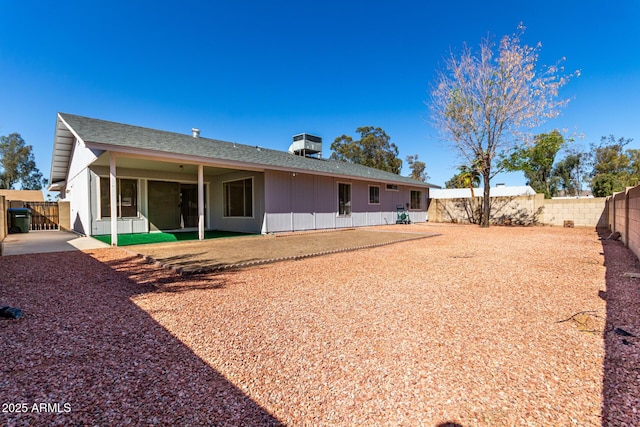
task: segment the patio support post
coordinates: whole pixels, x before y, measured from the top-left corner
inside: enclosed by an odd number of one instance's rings
[[[116,157],[114,153],[110,151],[110,210],[111,246],[118,246],[117,235],[117,191],[116,168]]]
[[[199,163],[198,168],[198,236],[199,240],[204,240],[204,230],[205,226],[204,221],[204,193],[203,170],[203,165]]]

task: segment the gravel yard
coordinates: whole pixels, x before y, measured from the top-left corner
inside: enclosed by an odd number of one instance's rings
[[[0,380],[1,425],[394,425],[459,426],[640,426],[640,338],[619,335],[617,327],[640,337],[640,279],[621,276],[626,272],[640,272],[637,260],[620,242],[598,240],[598,234],[588,229],[490,227],[438,224],[413,224],[414,230],[440,234],[433,237],[355,251],[215,273],[187,276],[149,264],[120,249],[0,257],[0,305],[20,306],[26,313],[20,320],[0,319],[0,346],[4,360]]]

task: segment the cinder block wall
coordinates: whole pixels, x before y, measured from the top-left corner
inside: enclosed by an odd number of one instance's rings
[[[542,199],[540,203],[544,207],[541,222],[546,225],[563,226],[565,221],[573,221],[575,226],[580,226],[600,228],[608,228],[608,213],[606,209],[606,198],[582,198],[578,199]]]
[[[534,219],[537,224],[559,226],[564,226],[565,221],[572,221],[575,226],[582,227],[609,228],[609,211],[606,204],[606,198],[556,199],[544,199],[544,194],[537,194],[533,196],[522,196],[511,198],[498,198],[492,201],[492,222],[497,223],[528,224],[522,220],[527,217]],[[432,199],[430,203],[428,212],[430,222],[468,222],[467,218],[459,199]],[[481,197],[476,197],[476,207],[481,201]]]
[[[627,216],[626,207],[626,191],[624,192],[617,193],[612,196],[612,200],[614,212],[614,227],[612,231],[617,231],[621,233],[624,239],[626,239],[626,214]]]
[[[506,197],[496,197],[491,199],[491,224],[513,224],[528,225],[535,222],[539,222],[539,213],[537,207],[538,194],[534,196]],[[436,222],[446,222],[469,223],[469,211],[472,209],[481,209],[482,197],[475,197],[472,203],[470,198],[446,199],[431,199],[428,210],[429,221]]]
[[[640,185],[626,190],[626,210],[627,214],[626,223],[626,236],[622,234],[628,247],[638,256],[640,253]]]
[[[0,243],[5,238],[8,232],[7,217],[7,204],[4,196],[0,196]]]
[[[621,234],[621,239],[632,251],[636,256],[640,258],[640,186],[626,188],[625,191],[614,194],[606,199],[606,209],[609,213],[609,220],[608,222],[610,230]]]

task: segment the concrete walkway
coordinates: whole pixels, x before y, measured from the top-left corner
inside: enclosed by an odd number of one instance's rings
[[[107,244],[99,241],[90,237],[81,237],[73,233],[69,232],[53,230],[47,231],[31,231],[27,233],[10,234],[0,243],[1,247],[0,255],[4,256],[37,253],[57,252],[81,250],[86,250],[109,247]]]

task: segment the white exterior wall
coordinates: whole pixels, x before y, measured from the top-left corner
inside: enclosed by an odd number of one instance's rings
[[[86,168],[77,174],[72,178],[68,180],[64,190],[66,194],[64,200],[69,202],[70,212],[70,224],[72,229],[80,234],[91,235],[91,217],[89,204],[87,194],[89,194],[89,170]]]
[[[149,223],[146,217],[147,210],[146,189],[146,185],[147,179],[135,175],[136,171],[117,169],[117,178],[130,179],[137,179],[138,183],[138,193],[137,197],[138,205],[138,217],[117,218],[117,230],[118,234],[143,233],[149,231]],[[91,201],[92,235],[106,235],[111,233],[111,221],[110,217],[102,217],[103,213],[100,207],[100,178],[108,176],[108,168],[94,168],[99,170],[99,174],[93,169],[90,174]],[[107,169],[106,176],[104,169]]]
[[[148,209],[148,181],[167,181],[193,184],[197,184],[197,175],[182,173],[171,173],[156,171],[121,168],[117,168],[117,177],[124,179],[136,179],[138,183],[138,217],[126,218],[117,218],[118,233],[122,234],[131,233],[142,233],[149,232]],[[100,178],[109,176],[109,168],[102,166],[91,167],[90,178],[90,193],[91,235],[98,235],[111,234],[111,222],[109,217],[102,218],[100,210]],[[214,228],[212,217],[212,209],[210,209],[214,177],[204,175],[206,212],[205,219],[205,228]]]
[[[88,166],[99,157],[100,152],[95,152],[89,149],[80,141],[76,139],[70,159],[69,170],[65,187],[61,190],[60,199],[70,202],[70,224],[72,229],[76,232],[89,235],[91,231],[90,197],[86,197],[89,193],[89,171]]]

